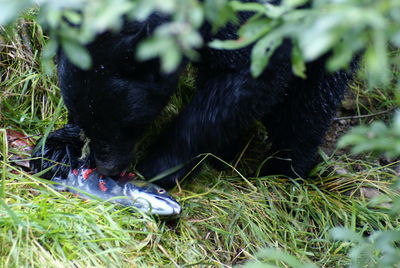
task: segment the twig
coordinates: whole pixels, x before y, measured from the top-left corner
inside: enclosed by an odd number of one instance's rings
[[[334,121],[344,120],[357,119],[373,117],[381,115],[392,111],[396,109],[398,107],[393,107],[384,111],[379,112],[371,114],[362,115],[350,116],[340,117],[334,118]]]
[[[175,265],[175,267],[179,268],[180,267],[168,253],[165,249],[166,248],[162,247],[159,243],[158,245],[159,249],[163,252],[168,259]]]

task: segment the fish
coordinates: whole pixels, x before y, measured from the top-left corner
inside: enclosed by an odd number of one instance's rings
[[[179,203],[172,197],[168,194],[166,190],[152,183],[135,179],[135,175],[131,173],[121,176],[118,180],[99,174],[95,169],[80,167],[82,168],[75,168],[70,170],[68,176],[64,178],[57,176],[51,179],[53,188],[58,191],[66,190],[86,199],[101,199],[116,203],[129,207],[134,207],[147,214],[154,214],[164,216],[177,215],[181,213],[182,209]]]

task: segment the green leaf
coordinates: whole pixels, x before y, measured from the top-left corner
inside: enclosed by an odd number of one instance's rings
[[[30,0],[1,0],[0,3],[0,25],[6,25],[14,21],[20,14],[22,12],[26,9],[33,6],[35,4]]]
[[[370,85],[375,86],[379,84],[385,84],[389,82],[390,78],[390,73],[388,57],[387,50],[387,42],[384,31],[383,33],[381,29],[375,29],[373,33],[373,43],[367,50],[365,54],[365,59],[367,67]]]
[[[156,4],[155,0],[140,0],[136,2],[136,5],[132,13],[131,14],[130,18],[133,18],[139,21],[143,21],[147,19],[154,11],[156,8]]]
[[[265,248],[256,254],[258,258],[265,258],[269,260],[281,261],[289,265],[294,268],[316,268],[315,264],[309,263],[303,263],[297,259],[297,258],[289,254],[276,249],[270,248]]]
[[[252,42],[246,42],[246,40],[239,39],[237,40],[215,40],[208,43],[208,46],[215,49],[226,49],[230,50],[242,48],[250,44]]]
[[[294,74],[304,79],[306,78],[306,74],[305,73],[306,69],[304,60],[299,47],[297,44],[294,44],[292,50],[291,61],[292,59],[292,70]]]
[[[161,67],[162,71],[166,73],[170,73],[174,71],[177,68],[181,61],[182,57],[182,55],[179,49],[176,44],[171,44],[168,48],[163,51],[165,52],[161,54]]]
[[[244,24],[239,30],[240,39],[234,40],[215,40],[209,43],[208,45],[213,48],[218,49],[237,49],[245,47],[253,43],[260,38],[267,34],[278,25],[276,21],[273,21],[269,19],[255,19],[248,22]]]
[[[138,59],[143,61],[158,57],[160,57],[161,63],[161,70],[166,73],[170,73],[176,69],[180,63],[182,59],[182,54],[178,46],[174,39],[168,36],[155,36],[142,42],[138,46],[136,56]]]
[[[109,0],[103,2],[104,4],[98,7],[96,11],[96,16],[91,19],[90,23],[91,29],[97,33],[102,32],[108,29],[117,30],[120,28],[123,22],[123,15],[129,12],[133,9],[134,5],[124,0]],[[86,10],[87,13],[92,13],[95,11]]]
[[[171,40],[168,38],[164,38],[156,36],[147,39],[139,43],[136,55],[137,59],[142,60],[146,60],[154,58],[159,56],[163,50],[164,50],[171,45],[170,44]]]
[[[308,0],[283,0],[283,5],[289,7],[298,7],[306,4],[310,1]]]
[[[226,24],[229,21],[237,22],[236,14],[227,0],[205,0],[204,3],[204,9],[205,15],[208,21],[210,21],[212,25],[212,31],[215,32],[222,26]]]
[[[196,2],[198,1],[195,1],[193,5],[190,8],[190,15],[188,19],[191,25],[196,29],[201,27],[204,21],[204,17],[205,15],[203,9],[203,7]]]
[[[396,135],[400,136],[400,112],[398,109],[395,113],[393,120],[393,123],[392,127],[395,135]]]
[[[246,3],[238,1],[231,1],[230,4],[233,9],[234,10],[238,12],[239,11],[243,11],[261,13],[265,13],[266,9],[265,5],[261,3],[249,2],[251,3]]]
[[[332,30],[335,26],[340,25],[341,22],[339,17],[333,15],[320,18],[314,21],[305,32],[298,32],[299,43],[301,50],[306,61],[310,61],[314,60],[322,55],[328,51],[341,37],[337,33]]]
[[[70,10],[66,10],[63,14],[63,15],[67,21],[72,23],[73,24],[77,25],[81,23],[82,21],[82,15],[81,13],[74,10],[75,11]],[[59,16],[58,20],[62,19]]]
[[[53,58],[56,54],[58,46],[58,44],[55,38],[48,40],[42,51],[42,57],[41,64],[42,68],[46,74],[51,75],[53,71],[55,66],[54,63]]]
[[[391,39],[391,41],[395,46],[400,47],[400,29],[397,33],[393,34],[393,35]]]
[[[364,40],[352,35],[342,39],[342,42],[338,43],[333,48],[333,55],[329,59],[327,63],[327,69],[332,72],[348,66],[357,53],[362,49],[365,44]]]
[[[261,17],[257,16],[254,16],[241,26],[238,32],[238,33],[241,38],[255,40],[259,38],[267,33],[273,29],[277,24],[277,22],[268,18]]]
[[[42,21],[44,18],[46,21],[41,23],[43,24],[47,23],[48,24],[50,28],[57,28],[61,20],[62,16],[61,12],[58,10],[49,10],[45,11],[45,12],[41,10],[41,17]]]
[[[73,40],[66,39],[62,39],[61,41],[61,45],[69,60],[74,64],[82,69],[86,70],[90,68],[92,64],[90,55],[86,48],[84,46]]]
[[[283,15],[287,10],[286,11],[286,7],[278,5],[274,5],[267,3],[265,3],[265,12],[266,16],[270,18],[277,19]]]
[[[274,35],[271,34],[266,36],[257,42],[254,46],[252,50],[251,57],[251,72],[254,77],[258,77],[263,71],[268,64],[269,60],[273,53],[276,49],[282,42],[282,38],[278,38]]]
[[[349,241],[354,242],[361,243],[364,241],[362,237],[358,234],[346,228],[342,227],[334,227],[330,232],[331,237],[336,240]]]
[[[155,0],[155,5],[157,9],[158,10],[164,13],[170,13],[176,10],[178,2],[174,0]],[[146,0],[144,1],[149,1],[147,0]]]

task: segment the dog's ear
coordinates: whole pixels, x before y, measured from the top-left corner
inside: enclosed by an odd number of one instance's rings
[[[75,158],[73,153],[72,152],[73,149],[67,144],[66,147],[66,152],[69,162],[71,170],[72,169],[78,168],[78,160]]]

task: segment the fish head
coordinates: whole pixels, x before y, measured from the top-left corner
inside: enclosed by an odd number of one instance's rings
[[[134,180],[127,183],[124,190],[126,195],[132,198],[134,203],[134,206],[143,211],[147,213],[160,215],[164,216],[171,215],[177,215],[181,213],[182,209],[180,205],[174,198],[170,196],[166,190],[154,184],[138,180]]]

